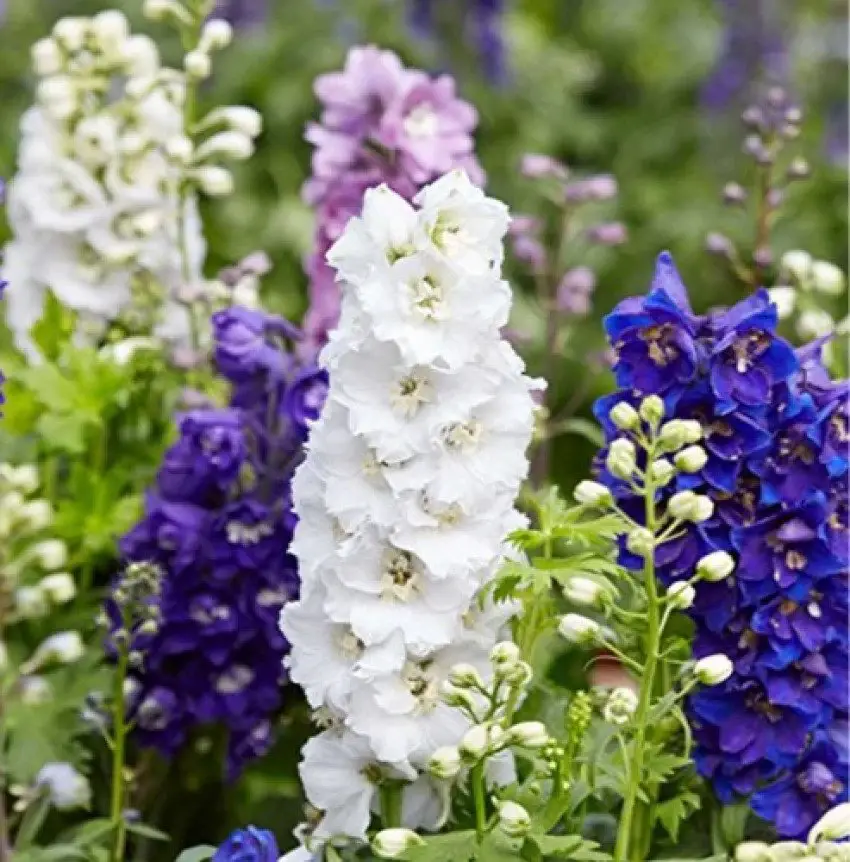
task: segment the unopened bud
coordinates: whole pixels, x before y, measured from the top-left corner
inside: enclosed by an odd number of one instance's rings
[[[373,839],[371,845],[372,849],[378,857],[388,859],[397,859],[404,855],[410,850],[418,846],[422,846],[426,843],[417,833],[407,828],[397,827],[381,830]]]
[[[32,559],[36,560],[41,567],[47,570],[55,570],[65,565],[67,558],[67,548],[64,542],[56,539],[40,541],[29,548],[28,555]]]
[[[613,424],[618,428],[622,430],[631,430],[637,428],[640,423],[640,416],[633,406],[627,402],[623,401],[615,405],[610,411],[609,416]]]
[[[505,735],[503,730],[499,725],[479,724],[469,729],[463,737],[459,746],[459,752],[463,760],[469,762],[476,762],[501,747]]]
[[[782,320],[788,319],[793,314],[796,304],[797,296],[797,292],[795,288],[790,286],[777,286],[769,289],[768,292],[770,299],[776,306],[779,319]]]
[[[773,862],[773,858],[770,846],[763,842],[755,841],[749,841],[738,845],[735,849],[735,862]]]
[[[82,17],[64,17],[57,21],[53,29],[53,37],[68,51],[73,53],[78,51],[83,47],[89,28],[89,21]]]
[[[63,62],[63,55],[56,41],[50,38],[43,38],[34,43],[31,49],[31,60],[34,72],[40,77],[46,77],[56,75],[62,70]]]
[[[552,740],[544,724],[538,721],[526,721],[514,725],[507,730],[507,737],[509,744],[515,744],[530,749],[539,749],[549,744]]]
[[[498,671],[502,671],[513,668],[521,660],[521,653],[519,647],[511,641],[501,641],[492,648],[489,658],[494,667]]]
[[[63,604],[72,600],[76,594],[76,589],[74,580],[70,574],[66,573],[55,573],[42,578],[38,585],[40,590],[53,604]]]
[[[577,485],[574,491],[574,497],[579,504],[600,507],[606,507],[612,505],[613,501],[613,497],[610,489],[600,483],[587,480],[584,480]]]
[[[464,689],[459,688],[446,680],[440,685],[440,695],[443,702],[450,706],[463,709],[472,710],[476,707],[475,701],[472,697],[469,692]]]
[[[504,674],[504,679],[510,686],[522,688],[528,685],[533,677],[533,670],[528,662],[520,661]]]
[[[235,131],[253,138],[259,136],[262,130],[262,115],[256,109],[246,106],[228,106],[215,109],[207,115],[200,124],[203,129],[218,125],[224,125]]]
[[[47,615],[49,608],[46,596],[39,587],[31,586],[22,586],[15,591],[14,596],[14,605],[18,616],[22,619],[38,619]]]
[[[561,617],[558,627],[559,632],[567,641],[578,644],[588,644],[594,642],[601,631],[601,626],[596,622],[584,616],[569,613]]]
[[[839,267],[829,262],[817,260],[811,265],[811,275],[812,285],[815,290],[833,296],[841,296],[845,289],[845,275]]]
[[[520,166],[520,172],[525,178],[536,179],[552,177],[558,179],[566,179],[568,172],[566,166],[556,159],[544,154],[532,153],[525,153],[522,158]]]
[[[601,584],[588,578],[580,577],[574,577],[569,579],[563,589],[564,596],[569,601],[574,604],[582,606],[590,606],[597,605],[607,592]]]
[[[691,445],[680,451],[676,454],[674,459],[675,465],[680,471],[687,473],[696,473],[703,469],[707,463],[708,457],[706,450],[702,447],[697,445]]]
[[[747,197],[746,192],[742,186],[738,183],[730,182],[725,185],[723,192],[723,198],[725,203],[732,205],[738,205],[744,203]]]
[[[233,36],[233,27],[228,21],[218,18],[212,18],[203,27],[199,44],[200,49],[206,53],[211,50],[221,50],[227,47],[232,42]]]
[[[51,762],[42,766],[37,775],[35,781],[36,786],[46,788],[50,802],[57,810],[62,811],[90,807],[92,793],[90,785],[86,777],[76,770],[71,764],[63,762]]]
[[[842,803],[825,813],[821,819],[813,826],[807,837],[810,844],[820,841],[839,841],[850,836],[850,803]]]
[[[696,594],[694,587],[685,581],[678,581],[671,584],[667,591],[667,596],[672,607],[681,610],[689,609],[693,604]]]
[[[190,171],[190,177],[196,181],[201,192],[210,197],[223,197],[232,193],[235,185],[232,173],[224,167],[208,165]]]
[[[39,499],[26,502],[22,505],[18,514],[21,520],[34,532],[41,530],[49,526],[53,519],[53,511],[49,502],[44,499]]]
[[[621,726],[627,724],[636,711],[638,704],[638,697],[631,688],[621,687],[612,690],[603,708],[603,718],[609,723]]]
[[[797,329],[801,337],[806,338],[820,338],[833,332],[835,328],[835,322],[831,315],[825,310],[812,308],[805,311],[800,315],[797,324]]]
[[[780,266],[783,271],[794,277],[801,286],[806,286],[809,280],[812,265],[813,261],[811,255],[804,251],[800,250],[793,250],[783,254],[780,260]]]
[[[613,476],[623,479],[628,479],[632,477],[636,468],[636,452],[634,444],[629,440],[621,438],[613,441],[610,445],[608,454],[606,458],[606,467]]]
[[[428,761],[427,770],[434,777],[443,780],[450,780],[455,778],[459,774],[461,767],[461,756],[458,748],[454,746],[444,746],[436,750]]]
[[[639,416],[650,425],[656,425],[663,419],[665,412],[664,403],[660,396],[652,394],[646,397],[642,400],[639,406]]]
[[[705,247],[707,251],[711,254],[726,258],[731,258],[734,253],[734,247],[732,241],[726,236],[717,232],[711,232],[706,236]]]
[[[75,631],[57,632],[45,639],[37,648],[28,664],[33,667],[39,667],[48,663],[68,664],[78,661],[84,655],[84,645],[79,633]]]
[[[254,152],[254,144],[252,138],[240,132],[234,131],[223,131],[215,134],[199,145],[196,152],[196,160],[201,161],[211,157],[218,156],[240,160],[248,159]]]
[[[531,818],[527,810],[516,802],[510,801],[498,802],[498,820],[499,828],[507,835],[511,837],[523,837],[531,827]]]
[[[652,532],[644,527],[639,527],[630,531],[627,537],[626,543],[628,550],[637,555],[644,558],[648,558],[653,555],[655,546],[655,538]]]
[[[649,477],[657,487],[662,487],[668,484],[675,476],[676,470],[673,464],[667,458],[660,458],[655,460],[650,464],[648,473]]]
[[[453,666],[450,670],[448,677],[450,683],[460,688],[484,688],[484,682],[480,674],[476,668],[470,664],[461,663]]]
[[[694,667],[694,674],[698,681],[705,685],[711,686],[719,684],[723,682],[730,677],[734,669],[731,661],[726,655],[718,653],[704,658],[697,661]]]
[[[811,175],[811,169],[807,160],[801,157],[795,157],[788,167],[786,173],[787,178],[792,181],[806,179]]]
[[[672,496],[668,504],[668,509],[673,518],[700,523],[708,519],[712,516],[714,509],[713,502],[707,496],[698,495],[691,491],[682,491]]]
[[[715,551],[703,557],[697,562],[696,569],[697,575],[709,582],[718,582],[723,580],[731,575],[735,568],[735,564],[731,555],[724,551]]]
[[[198,50],[188,52],[184,58],[183,65],[186,72],[190,77],[200,80],[208,78],[211,73],[212,67],[211,60],[208,54]]]
[[[609,222],[596,225],[587,229],[586,234],[588,241],[603,245],[613,246],[620,245],[626,242],[628,238],[627,229],[622,223],[616,222]]]

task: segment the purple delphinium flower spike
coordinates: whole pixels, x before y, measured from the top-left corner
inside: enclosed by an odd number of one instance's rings
[[[299,583],[295,559],[287,552],[295,521],[291,506],[290,480],[308,433],[308,424],[317,418],[326,393],[327,373],[285,351],[283,340],[299,340],[301,332],[280,317],[234,306],[212,316],[217,368],[232,387],[228,408],[198,408],[180,418],[178,439],[165,454],[154,488],[148,493],[144,518],[121,541],[125,561],[150,563],[160,571],[159,624],[136,632],[131,646],[144,660],[131,673],[132,694],[130,708],[139,742],[171,756],[183,743],[193,727],[214,722],[228,729],[227,772],[235,777],[246,762],[266,752],[272,741],[272,718],[279,707],[284,676],[282,662],[289,646],[277,626],[282,604],[298,595]]]
[[[721,652],[732,658],[735,673],[722,685],[701,690],[689,697],[689,717],[694,730],[696,764],[723,803],[750,796],[753,810],[774,824],[781,837],[802,837],[826,809],[847,800],[850,781],[847,746],[838,739],[848,723],[848,519],[848,383],[831,380],[821,360],[822,341],[796,351],[776,334],[777,311],[762,290],[731,307],[702,316],[693,313],[683,283],[668,254],[660,256],[649,294],[622,301],[604,321],[616,358],[615,371],[621,391],[598,401],[595,410],[609,441],[620,435],[607,413],[621,399],[634,405],[649,393],[662,397],[668,417],[699,421],[708,460],[697,474],[680,474],[663,494],[691,488],[714,501],[714,515],[656,550],[656,569],[663,584],[691,576],[699,558],[716,550],[731,553],[738,564],[732,576],[718,583],[699,583],[691,614],[695,624],[694,655],[698,658]],[[603,457],[596,458],[599,475],[633,518],[641,518],[632,489],[606,472]],[[623,549],[622,564],[633,567],[639,562]]]

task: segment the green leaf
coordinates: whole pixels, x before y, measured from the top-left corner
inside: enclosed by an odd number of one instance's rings
[[[473,829],[430,837],[428,837],[426,845],[411,849],[404,857],[408,862],[471,862],[476,858],[477,843],[476,834]]]
[[[167,842],[171,840],[169,835],[144,823],[128,823],[126,827],[127,831],[136,835],[156,841]]]
[[[203,862],[212,858],[217,848],[211,845],[200,845],[186,849],[179,854],[175,862]]]
[[[535,843],[544,857],[548,856],[557,859],[572,860],[572,862],[607,862],[611,859],[609,855],[597,849],[599,845],[595,842],[587,840],[577,835],[562,836],[546,835],[532,835],[528,838]]]
[[[518,862],[526,857],[523,855],[524,839],[511,839],[499,831],[494,831],[489,834],[483,842],[476,858],[476,862]]]
[[[691,814],[699,809],[701,801],[699,796],[691,791],[685,791],[679,795],[667,800],[657,803],[655,810],[657,819],[674,842],[678,841],[679,830],[682,822],[688,818]]]
[[[72,830],[68,834],[68,840],[73,842],[76,846],[83,846],[96,844],[111,834],[114,828],[112,821],[107,818],[97,818],[88,821]]]
[[[584,438],[596,447],[600,448],[604,446],[604,436],[600,427],[595,423],[589,420],[579,417],[574,417],[557,424],[556,428],[558,434],[573,434]]]
[[[43,439],[49,448],[65,451],[73,455],[79,455],[84,453],[86,448],[85,433],[88,422],[78,414],[72,413],[47,412],[41,415],[36,423],[35,430]]]

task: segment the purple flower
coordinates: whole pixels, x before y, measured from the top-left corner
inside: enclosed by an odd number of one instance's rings
[[[234,831],[216,851],[212,858],[213,862],[277,862],[280,855],[274,835],[270,832],[253,826]]]
[[[216,7],[215,14],[230,22],[235,28],[247,28],[259,26],[266,21],[268,14],[267,0],[219,0]]]
[[[282,318],[260,311],[237,306],[214,313],[212,320],[215,343],[215,359],[218,370],[231,381],[239,382],[249,376],[260,374],[270,374],[279,377],[286,373],[290,358],[269,340],[276,335],[281,338],[296,340],[300,337],[300,331]]]

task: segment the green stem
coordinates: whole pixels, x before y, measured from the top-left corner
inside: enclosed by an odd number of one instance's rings
[[[644,822],[649,813],[648,808],[643,807],[635,824],[638,805],[638,794],[643,773],[648,722],[655,686],[655,677],[660,649],[661,631],[659,612],[659,599],[655,574],[654,553],[645,558],[643,577],[647,600],[646,660],[640,685],[639,701],[635,716],[635,733],[631,763],[629,767],[627,788],[623,804],[614,855],[615,862],[642,862],[644,855],[641,847]],[[647,478],[645,490],[645,516],[646,526],[654,535],[657,528],[655,505],[655,487],[651,480]],[[647,454],[650,463],[654,453],[651,446]]]
[[[471,769],[470,776],[470,780],[472,787],[475,815],[475,825],[478,842],[481,843],[485,837],[487,821],[486,814],[485,786],[484,775],[484,761],[480,761]]]
[[[395,828],[401,826],[402,816],[402,788],[400,783],[396,781],[386,781],[381,786],[380,791],[381,813],[383,828]]]
[[[113,842],[110,862],[123,862],[126,838],[126,823],[124,815],[125,799],[125,770],[124,766],[127,731],[124,698],[124,687],[129,661],[129,646],[123,646],[119,652],[113,692],[113,733],[110,818]]]

